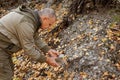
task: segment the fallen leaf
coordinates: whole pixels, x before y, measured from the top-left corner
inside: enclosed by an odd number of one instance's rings
[[[88,76],[86,72],[80,72],[80,75],[84,78],[86,78]]]

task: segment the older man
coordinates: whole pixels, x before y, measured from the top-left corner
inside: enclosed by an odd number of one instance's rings
[[[56,67],[60,65],[55,61],[55,60],[59,54],[58,52],[52,49],[42,40],[41,39],[38,34],[39,34],[38,31],[40,28],[44,30],[45,29],[50,28],[53,23],[55,23],[56,19],[56,16],[54,10],[50,9],[51,8],[46,8],[39,11],[34,11],[30,9],[25,7],[26,6],[21,6],[19,7],[1,18],[0,21],[0,80],[11,80],[13,75],[13,64],[11,58],[12,53],[15,53],[20,50],[23,49],[27,55],[31,57],[32,59],[37,61],[40,62],[44,62],[48,63],[48,64]],[[40,53],[40,50],[42,50],[45,54]],[[45,55],[47,53],[51,56],[45,56]]]

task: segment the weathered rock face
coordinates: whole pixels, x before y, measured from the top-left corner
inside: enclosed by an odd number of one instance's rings
[[[115,56],[115,55],[119,54],[119,49],[117,48],[120,48],[120,44],[119,44],[116,42],[109,39],[107,35],[107,31],[109,28],[112,21],[112,19],[110,19],[110,16],[105,16],[107,15],[99,16],[102,14],[97,14],[99,15],[85,15],[81,17],[80,17],[70,26],[59,34],[59,39],[61,40],[60,42],[60,46],[66,45],[59,50],[64,50],[65,55],[67,55],[70,60],[73,60],[70,63],[69,68],[68,66],[68,71],[72,72],[76,71],[78,75],[80,72],[84,72],[88,74],[87,75],[86,79],[100,79],[104,76],[104,72],[108,72],[110,74],[106,76],[106,79],[115,78],[111,76],[114,74],[116,75],[116,79],[118,79],[120,78],[120,74],[119,72],[113,64],[114,60],[113,60],[112,60],[114,55],[114,59],[116,59]],[[115,49],[113,51],[111,48],[113,45]],[[78,76],[76,76],[75,79],[78,78]],[[80,57],[78,58],[76,60],[76,57]],[[73,66],[74,65],[76,66]]]
[[[91,79],[95,80],[106,79],[120,79],[120,75],[119,70],[116,65],[116,63],[119,63],[120,58],[118,58],[118,55],[120,55],[120,46],[119,41],[116,41],[109,38],[109,32],[110,26],[113,22],[113,19],[111,15],[109,15],[104,9],[103,13],[102,10],[100,13],[96,12],[96,11],[91,14],[81,15],[72,20],[72,24],[67,26],[69,28],[65,29],[64,29],[54,38],[59,39],[58,42],[53,42],[57,40],[53,40],[54,36],[49,43],[53,48],[57,48],[57,50],[61,51],[63,50],[65,55],[67,56],[70,61],[70,63],[68,67],[67,66],[67,71],[69,71],[71,73],[76,72],[76,75],[74,75],[74,80],[78,80],[81,79],[82,73],[83,71],[85,75],[87,75],[85,79]],[[63,6],[66,7],[69,9],[71,4],[71,3],[72,2],[68,1],[70,4],[66,5]],[[74,8],[70,10],[70,12],[74,11]],[[81,75],[79,74],[80,72],[81,74]],[[67,2],[66,0],[65,2]],[[100,4],[102,4],[101,2]],[[102,11],[102,15],[101,13]]]

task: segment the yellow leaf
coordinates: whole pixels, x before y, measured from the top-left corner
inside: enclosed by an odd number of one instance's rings
[[[12,57],[12,60],[14,64],[17,60],[17,58],[16,57]]]
[[[105,53],[105,51],[103,50],[99,53],[102,55],[106,54]]]
[[[87,57],[89,54],[87,51],[86,53]]]
[[[88,24],[89,23],[91,26],[93,24],[93,20],[89,20]]]
[[[104,72],[103,75],[104,76],[110,75],[107,73],[109,72]]]
[[[69,77],[68,80],[73,80],[74,75],[75,77],[75,72],[72,72]]]
[[[107,41],[107,38],[102,38],[102,42],[103,42]]]
[[[44,72],[49,76],[47,77],[51,78],[53,74],[51,71],[46,71],[48,72]]]
[[[13,80],[22,80],[19,78],[13,78]]]
[[[84,48],[83,51],[87,51],[88,50]]]
[[[64,73],[64,77],[66,78],[70,75],[69,74],[66,70]]]
[[[84,78],[86,78],[88,76],[86,72],[80,72],[80,75]]]
[[[100,46],[101,46],[105,43],[101,43],[99,44],[97,45]]]
[[[115,50],[115,47],[112,43],[110,46],[111,50]]]

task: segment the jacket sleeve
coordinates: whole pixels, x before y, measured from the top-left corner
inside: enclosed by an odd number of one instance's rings
[[[33,36],[34,36],[34,27],[31,23],[27,22],[21,22],[17,28],[17,30],[16,28],[18,35],[17,33],[19,41],[22,48],[24,49],[25,53],[26,54],[33,59],[40,62],[45,62],[46,61],[46,57],[40,53],[39,49],[36,47]]]
[[[34,39],[35,37],[35,43],[39,49],[43,51],[45,55],[45,53],[46,53],[51,49],[46,42],[42,39],[40,38],[42,37],[40,37],[38,32],[36,32]]]

